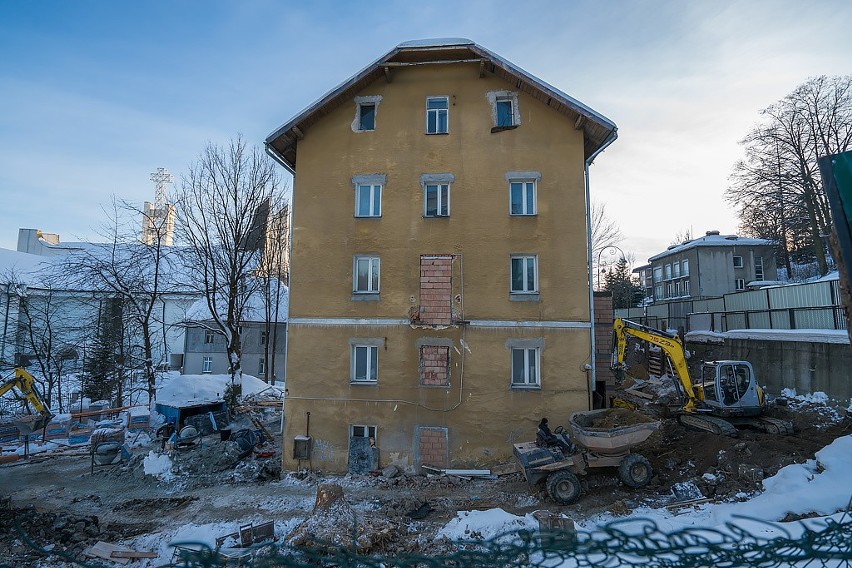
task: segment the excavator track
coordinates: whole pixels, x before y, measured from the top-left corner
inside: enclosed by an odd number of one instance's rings
[[[794,434],[794,427],[792,423],[788,421],[764,416],[760,416],[752,418],[748,421],[748,425],[756,428],[764,432],[771,434],[783,436]]]
[[[738,437],[738,430],[729,422],[721,418],[713,416],[689,413],[683,413],[678,415],[678,422],[685,426],[719,435],[734,437]]]

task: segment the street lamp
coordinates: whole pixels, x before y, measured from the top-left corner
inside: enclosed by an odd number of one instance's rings
[[[609,250],[611,255],[615,255],[616,250],[621,253],[621,257],[626,259],[626,255],[622,249],[616,245],[607,245],[600,250],[598,254],[597,265],[597,290],[600,291],[601,289],[601,256],[605,251]]]

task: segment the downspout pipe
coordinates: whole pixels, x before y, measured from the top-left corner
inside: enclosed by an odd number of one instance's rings
[[[593,407],[593,395],[596,385],[595,319],[594,314],[594,294],[592,238],[589,169],[595,158],[617,138],[617,128],[613,127],[607,137],[598,149],[587,158],[584,163],[585,191],[587,228],[587,257],[589,285],[590,340],[590,363],[591,367],[589,375],[589,409]]]

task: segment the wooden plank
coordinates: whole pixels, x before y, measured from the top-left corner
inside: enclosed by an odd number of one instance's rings
[[[114,559],[118,558],[137,559],[153,559],[158,558],[158,554],[154,552],[141,551],[127,550],[116,550],[111,553],[111,558]]]
[[[128,564],[131,560],[128,558],[111,557],[113,552],[122,551],[132,551],[132,549],[126,548],[102,541],[98,541],[96,544],[84,550],[83,555],[110,560],[119,564]]]
[[[653,395],[639,391],[635,389],[629,388],[631,389],[625,389],[625,393],[626,392],[638,397],[649,400],[653,400],[655,398]]]

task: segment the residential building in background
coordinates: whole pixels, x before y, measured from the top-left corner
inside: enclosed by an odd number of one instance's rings
[[[708,231],[704,236],[671,246],[665,251],[649,258],[647,264],[632,270],[638,276],[640,285],[644,290],[647,301],[660,302],[721,297],[725,294],[760,286],[762,282],[773,282],[777,280],[777,270],[773,242],[765,239],[746,238],[735,235],[722,235],[717,231]]]
[[[585,166],[615,138],[615,124],[588,107],[470,40],[427,40],[400,44],[320,99],[266,138],[268,152],[294,174],[290,303],[288,327],[285,467],[308,465],[327,471],[365,471],[391,462],[409,471],[419,466],[470,467],[511,459],[512,442],[533,439],[538,421],[546,415],[553,425],[566,424],[570,413],[591,407],[593,367]]]

